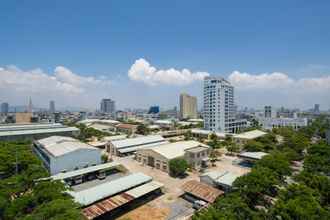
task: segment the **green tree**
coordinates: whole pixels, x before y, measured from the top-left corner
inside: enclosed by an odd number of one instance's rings
[[[65,193],[66,189],[62,182],[41,182],[36,180],[42,177],[46,177],[48,174],[42,165],[40,160],[33,154],[30,142],[0,142],[0,168],[2,177],[0,181],[0,219],[9,219],[7,220],[28,218],[31,219],[82,219],[79,217],[75,218],[74,216],[80,216],[80,212],[73,200]],[[66,207],[66,211],[62,210],[57,212],[50,212],[53,202],[61,199],[61,203]],[[34,215],[39,212],[51,214],[42,218]],[[60,216],[67,216],[70,218],[65,218]],[[70,215],[66,215],[65,213],[71,213]]]
[[[193,218],[193,220],[206,220],[213,219],[211,220],[224,219],[237,219],[241,220],[256,219],[263,219],[258,217],[261,215],[249,207],[245,201],[242,198],[239,193],[235,192],[234,193],[230,193],[218,199],[212,207],[196,214]]]
[[[214,133],[212,133],[210,134],[208,139],[209,139],[208,145],[212,147],[214,149],[216,149],[220,147],[220,143],[216,134]]]
[[[244,150],[252,152],[264,151],[264,144],[260,142],[254,140],[250,140],[243,146]]]
[[[170,173],[171,175],[176,177],[179,176],[183,176],[188,168],[189,168],[189,164],[188,163],[185,159],[181,158],[177,158],[170,160],[169,165]]]
[[[301,184],[303,184],[307,186],[312,189],[317,190],[320,196],[320,203],[325,207],[329,207],[330,205],[330,180],[327,176],[315,174],[312,173],[307,171],[302,171],[300,174],[295,177],[295,180],[299,182]]]
[[[149,130],[146,126],[147,125],[141,124],[140,123],[137,127],[136,133],[138,134],[145,135],[149,134],[150,131]]]
[[[307,171],[317,173],[328,175],[330,175],[330,147],[329,145],[321,144],[316,144],[309,148],[307,152],[308,152],[307,156],[305,158],[304,163],[304,167]]]
[[[250,207],[260,204],[260,205],[264,205],[265,203],[264,199],[264,195],[274,196],[276,192],[276,185],[280,184],[276,175],[271,169],[262,167],[253,168],[251,172],[247,174],[236,179],[233,185],[238,190],[240,194],[245,200]]]
[[[278,199],[275,205],[271,210],[271,215],[281,219],[330,219],[330,213],[326,209],[322,208],[319,202],[319,197],[315,196],[315,192],[311,189],[304,185],[298,184],[292,184],[285,189],[280,192]]]
[[[256,163],[256,168],[260,168],[262,167],[271,169],[278,177],[280,180],[284,180],[284,176],[288,176],[291,175],[291,171],[290,164],[287,158],[283,153],[278,152],[274,152],[269,155],[264,156],[263,158]]]

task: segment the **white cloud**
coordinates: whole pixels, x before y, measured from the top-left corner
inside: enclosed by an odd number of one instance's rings
[[[90,101],[91,98],[98,99],[103,98],[97,96],[102,94],[111,84],[108,79],[100,79],[93,77],[87,77],[74,73],[70,70],[62,66],[55,67],[54,73],[49,74],[39,69],[24,71],[14,66],[3,67],[5,68],[0,67],[0,99],[12,102],[19,102],[24,97],[25,100],[27,96],[33,96],[35,100],[40,100],[40,102],[47,103],[46,101],[52,99],[59,100],[63,105],[79,106],[86,100]],[[72,103],[73,99],[77,101],[76,103]]]
[[[319,103],[324,109],[329,108],[330,92],[330,75],[326,76],[310,78],[305,77],[297,79],[293,79],[286,74],[277,72],[273,73],[254,74],[246,73],[242,73],[238,71],[234,71],[229,75],[228,80],[234,85],[237,92],[236,103],[242,106],[256,106],[260,107],[267,104],[279,106],[310,108],[316,103]]]
[[[330,90],[330,76],[325,76],[317,78],[306,78],[294,79],[290,78],[287,74],[278,72],[258,74],[258,75],[247,73],[242,73],[238,71],[234,71],[229,75],[228,80],[238,89],[303,89],[307,92],[312,90],[315,91]]]
[[[209,76],[209,73],[203,72],[192,72],[187,69],[177,70],[173,68],[162,70],[163,69],[157,70],[155,67],[151,66],[149,62],[142,58],[136,60],[134,64],[130,68],[128,72],[129,78],[134,81],[139,81],[143,82],[148,85],[157,85],[161,84],[170,85],[187,85],[193,83],[194,81],[198,81],[203,80],[204,77]]]

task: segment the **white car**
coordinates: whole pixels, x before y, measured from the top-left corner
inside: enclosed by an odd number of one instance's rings
[[[193,208],[198,210],[206,206],[208,204],[204,201],[200,200],[196,200],[195,202],[194,200],[193,207]]]

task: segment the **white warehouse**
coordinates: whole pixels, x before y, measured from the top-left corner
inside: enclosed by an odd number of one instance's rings
[[[41,159],[51,175],[59,173],[78,169],[99,164],[101,163],[101,150],[90,145],[83,143],[76,139],[70,137],[58,136],[54,136],[46,138],[33,142],[34,147],[33,148],[34,151]]]

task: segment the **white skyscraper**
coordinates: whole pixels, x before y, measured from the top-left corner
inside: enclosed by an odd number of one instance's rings
[[[246,120],[235,120],[234,90],[234,87],[227,81],[221,77],[206,77],[204,80],[204,129],[218,132],[235,133],[241,128],[246,126]]]

